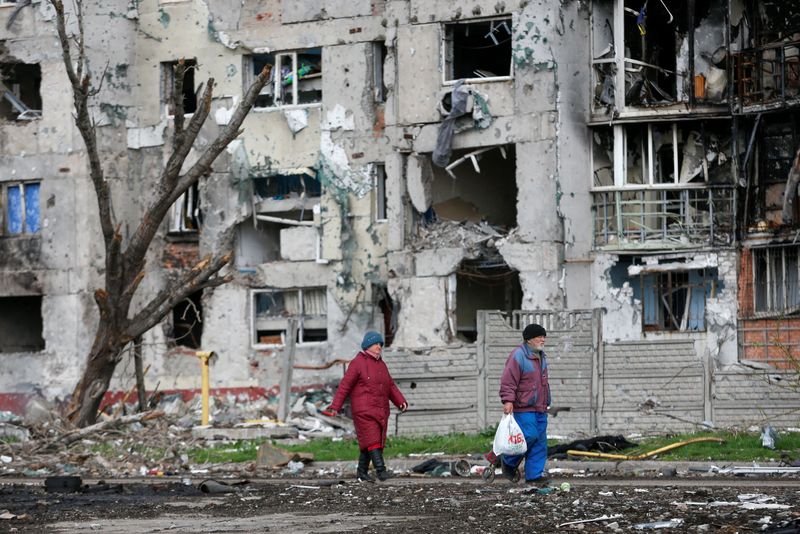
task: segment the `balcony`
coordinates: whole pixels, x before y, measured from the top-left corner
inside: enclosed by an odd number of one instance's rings
[[[745,50],[734,55],[734,70],[735,104],[737,112],[752,112],[800,105],[800,41],[773,43],[754,49]]]

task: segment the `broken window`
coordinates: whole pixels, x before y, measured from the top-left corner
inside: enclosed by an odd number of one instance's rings
[[[798,282],[800,278],[800,262],[798,262],[799,245],[785,245],[760,248],[753,248],[752,253],[752,265],[754,309],[757,314],[788,314],[800,311],[800,286]]]
[[[750,181],[756,201],[752,208],[748,205],[747,219],[746,223],[762,221],[769,227],[777,227],[783,223],[783,214],[784,196],[796,153],[800,145],[800,117],[796,113],[776,119],[764,118],[761,122],[762,126],[757,132],[757,150],[754,158],[758,163]],[[794,201],[793,206],[793,221],[800,221],[800,202]]]
[[[395,333],[397,329],[397,316],[398,312],[397,305],[390,296],[386,286],[378,285],[374,286],[374,296],[376,300],[376,307],[381,311],[383,319],[385,347],[389,347],[392,345]]]
[[[238,225],[236,253],[236,266],[241,271],[254,271],[257,266],[261,264],[280,260],[280,231],[282,226],[263,222],[257,221],[246,221]]]
[[[180,196],[176,202],[172,205],[169,220],[169,234],[195,234],[198,232],[202,222],[202,215],[200,207],[199,188],[196,182]]]
[[[432,201],[431,218],[462,222],[467,221],[478,222],[485,221],[492,225],[508,229],[516,226],[516,203],[517,197],[515,145],[502,145],[470,150],[460,150],[453,153],[454,161],[444,169],[433,165]],[[491,187],[492,195],[486,195],[487,187]]]
[[[45,343],[43,337],[42,296],[10,296],[0,297],[0,353],[37,352],[45,349]]]
[[[244,82],[249,85],[257,75],[261,72],[265,65],[273,65],[270,79],[262,89],[254,107],[258,109],[311,104],[316,104],[322,102],[322,48],[316,48],[305,50],[272,54],[253,54],[245,58],[245,69],[249,75]]]
[[[189,296],[174,307],[172,311],[172,319],[173,327],[172,340],[178,346],[195,349],[199,349],[201,345],[202,334],[203,330],[202,291],[199,291]]]
[[[372,44],[373,79],[373,97],[375,102],[382,103],[386,101],[387,91],[384,76],[384,69],[388,51],[384,41],[379,41]]]
[[[197,108],[197,98],[195,84],[195,73],[198,62],[194,59],[185,59],[184,61],[186,68],[184,74],[182,87],[184,112],[187,115],[194,113]],[[161,64],[162,78],[162,99],[168,116],[173,116],[175,112],[173,102],[173,98],[175,83],[175,71],[178,61],[166,62]]]
[[[626,281],[633,290],[633,300],[641,302],[642,312],[642,327],[644,332],[669,331],[706,331],[705,317],[706,298],[714,297],[721,288],[716,267],[691,268],[686,264],[706,263],[701,260],[690,260],[681,257],[657,258],[621,257],[609,273],[614,287],[621,287]]]
[[[314,169],[304,168],[273,175],[253,177],[254,192],[259,199],[269,199],[280,200],[290,198],[316,198],[321,196],[321,185]]]
[[[252,290],[253,344],[257,346],[276,346],[285,345],[288,327],[288,320],[291,316],[297,319],[297,343],[325,342],[328,338],[327,323],[327,293],[325,288],[306,288],[293,290]]]
[[[41,82],[41,69],[39,64],[11,63],[0,63],[0,118],[11,120],[31,120],[41,117],[42,101],[40,92]]]
[[[40,182],[29,182],[15,183],[0,183],[0,220],[0,235],[10,236],[40,233]]]
[[[381,164],[372,164],[372,175],[373,181],[372,196],[373,200],[372,204],[373,220],[378,221],[385,221],[387,218],[386,178],[385,165]]]
[[[444,81],[452,81],[460,79],[484,79],[507,78],[512,75],[512,22],[510,17],[467,22],[448,23],[444,25],[443,55],[444,59]]]
[[[595,244],[600,245],[633,243],[659,239],[672,244],[714,240],[720,242],[730,241],[733,227],[733,189],[731,165],[731,134],[724,123],[712,121],[689,121],[680,123],[654,123],[623,125],[594,129],[592,148],[595,225]]]
[[[463,260],[456,273],[456,296],[455,300],[456,334],[458,339],[471,343],[477,341],[477,310],[500,310],[510,314],[514,310],[521,309],[522,293],[518,272],[508,267],[504,260],[499,257]]]

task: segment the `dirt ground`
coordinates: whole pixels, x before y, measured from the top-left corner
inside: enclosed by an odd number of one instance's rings
[[[564,477],[553,479],[545,489],[499,479],[489,485],[477,477],[463,478],[400,477],[378,484],[357,483],[350,478],[323,479],[310,476],[252,481],[225,489],[231,493],[205,493],[181,480],[109,481],[96,492],[46,493],[42,481],[0,481],[0,508],[20,517],[0,520],[0,532],[96,532],[111,533],[155,532],[276,532],[287,533],[360,532],[364,533],[409,532],[626,532],[652,529],[640,524],[674,521],[661,526],[665,532],[739,532],[800,533],[800,481],[796,476],[755,479],[747,477],[720,476],[708,477],[679,476],[667,479],[654,477]],[[613,516],[604,520],[568,525],[564,524],[603,516]],[[96,481],[88,482],[90,490]]]

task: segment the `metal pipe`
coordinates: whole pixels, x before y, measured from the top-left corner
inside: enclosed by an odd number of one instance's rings
[[[201,365],[201,395],[202,405],[201,424],[206,427],[209,423],[209,398],[210,394],[209,379],[209,361],[214,355],[214,351],[198,351],[194,354],[200,359]]]

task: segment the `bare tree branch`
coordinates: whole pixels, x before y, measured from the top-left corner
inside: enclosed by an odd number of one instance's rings
[[[183,94],[184,77],[186,70],[185,58],[180,58],[173,68],[174,78],[172,99],[173,113],[173,122],[174,128],[172,148],[174,154],[183,142],[185,112]]]
[[[214,277],[222,268],[230,262],[233,256],[232,251],[212,258],[210,255],[205,257],[188,272],[183,275],[179,281],[163,289],[141,310],[130,321],[125,333],[126,337],[134,338],[142,334],[160,322],[166,314],[177,304],[196,291],[208,287],[215,287],[230,281],[231,275]]]

